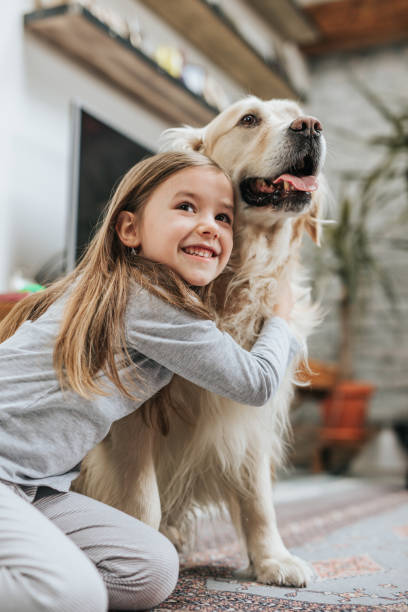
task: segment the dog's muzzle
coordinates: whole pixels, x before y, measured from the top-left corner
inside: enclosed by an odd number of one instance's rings
[[[321,130],[312,132],[291,127],[288,131],[288,152],[284,157],[288,160],[279,172],[272,176],[266,177],[247,177],[242,180],[239,185],[242,198],[249,207],[267,207],[274,211],[300,212],[311,203],[312,192],[318,188],[318,175],[322,152]]]

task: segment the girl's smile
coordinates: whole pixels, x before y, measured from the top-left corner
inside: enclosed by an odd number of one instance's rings
[[[194,286],[203,286],[209,283],[221,273],[227,264],[231,253],[233,242],[233,191],[231,183],[221,171],[212,167],[203,166],[184,169],[171,176],[158,187],[147,201],[140,219],[128,212],[122,213],[132,225],[131,232],[124,236],[130,228],[123,219],[119,218],[117,229],[122,241],[129,246],[139,247],[139,254],[151,260],[166,264],[190,284]]]

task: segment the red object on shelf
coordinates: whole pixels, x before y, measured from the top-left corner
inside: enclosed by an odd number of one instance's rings
[[[7,316],[7,315],[17,302],[18,302],[29,294],[28,292],[10,292],[12,293],[0,294],[0,321]]]
[[[23,298],[28,295],[28,292],[9,292],[11,293],[0,294],[0,302],[12,302],[14,303],[19,301]]]

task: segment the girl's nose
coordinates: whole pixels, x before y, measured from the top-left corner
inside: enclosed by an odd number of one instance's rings
[[[197,231],[200,235],[204,235],[209,236],[218,237],[219,233],[219,230],[217,224],[213,221],[203,221],[199,223],[197,227]]]

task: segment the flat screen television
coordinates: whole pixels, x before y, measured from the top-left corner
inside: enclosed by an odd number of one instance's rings
[[[102,212],[122,176],[137,162],[153,154],[152,151],[93,115],[78,104],[73,104],[71,109],[72,115],[71,164],[71,183],[67,229],[66,272],[70,272],[74,268],[94,233]]]

